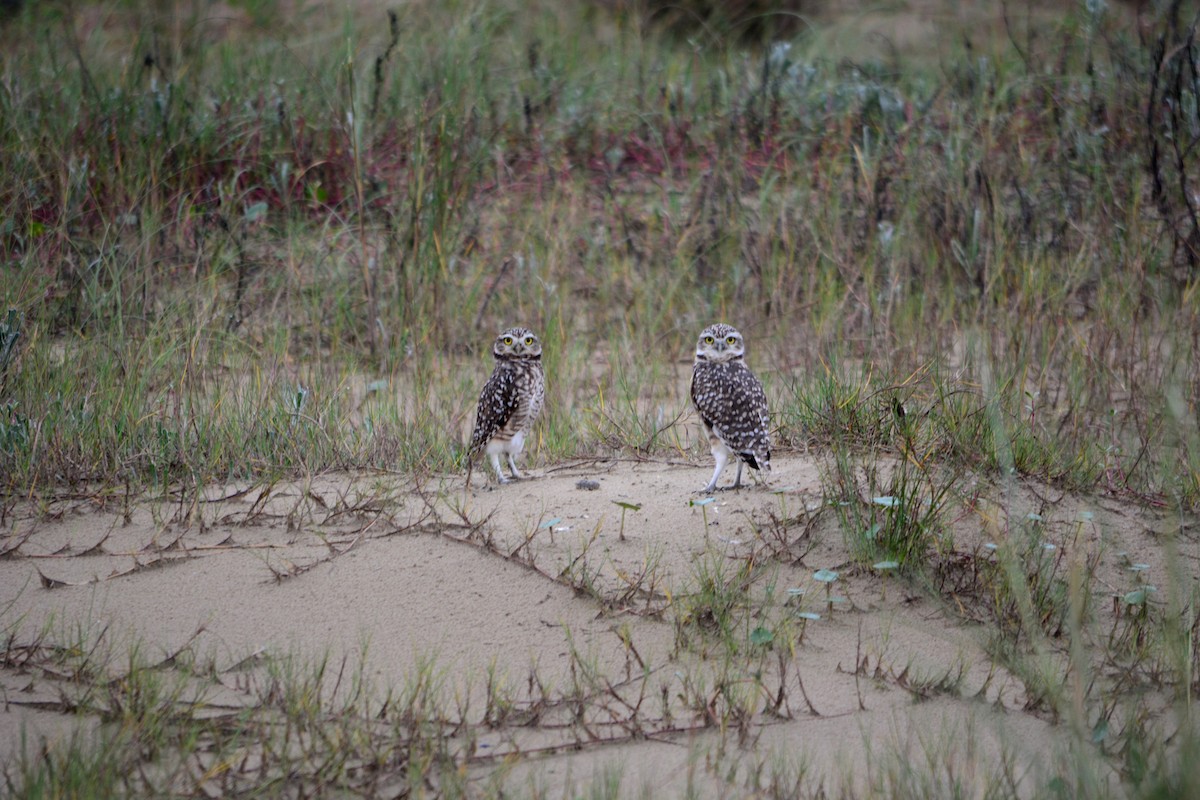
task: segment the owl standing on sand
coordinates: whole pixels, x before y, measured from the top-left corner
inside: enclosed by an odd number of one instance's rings
[[[513,327],[500,332],[493,345],[495,366],[479,397],[476,420],[467,457],[472,460],[480,451],[486,452],[501,484],[509,481],[501,472],[500,457],[504,453],[513,478],[521,479],[514,458],[522,452],[525,440],[544,404],[545,378],[541,362],[542,348],[539,338],[525,327]]]
[[[739,489],[743,463],[766,474],[770,472],[769,418],[765,393],[761,383],[744,362],[744,341],[739,331],[727,324],[713,324],[702,331],[697,342],[691,382],[691,396],[709,440],[716,465],[711,479],[701,493],[712,492],[731,455],[738,457],[738,472],[732,488]]]

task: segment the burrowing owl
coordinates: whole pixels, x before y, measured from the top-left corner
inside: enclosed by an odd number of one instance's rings
[[[482,390],[478,403],[476,421],[468,453],[469,460],[482,450],[488,454],[500,483],[508,482],[501,471],[500,455],[505,453],[512,477],[522,478],[515,464],[515,456],[521,453],[525,440],[544,404],[545,380],[541,362],[542,346],[537,336],[523,327],[505,329],[496,339],[493,345],[495,368]]]
[[[702,493],[712,492],[731,454],[738,457],[738,472],[732,488],[739,488],[743,462],[769,475],[770,469],[769,419],[765,393],[761,383],[744,362],[744,343],[741,333],[727,324],[714,324],[702,330],[697,343],[692,376],[691,395],[707,435],[716,464],[712,477]]]

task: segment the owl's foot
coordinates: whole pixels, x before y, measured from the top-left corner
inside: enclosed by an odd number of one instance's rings
[[[506,484],[510,481],[502,472],[500,464],[499,454],[493,453],[490,456],[491,464],[499,484]]]
[[[736,490],[741,488],[741,480],[743,465],[739,459],[737,466],[737,470],[736,474],[735,481],[730,488]]]

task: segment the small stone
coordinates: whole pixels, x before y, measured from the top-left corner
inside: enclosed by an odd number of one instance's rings
[[[600,489],[600,484],[598,481],[587,479],[581,479],[576,484],[576,488],[580,490],[593,491]]]

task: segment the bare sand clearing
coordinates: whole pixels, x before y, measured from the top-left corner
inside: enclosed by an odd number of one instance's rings
[[[0,607],[5,628],[23,639],[71,640],[73,631],[139,644],[150,662],[188,646],[213,658],[224,677],[264,654],[359,659],[378,687],[401,687],[430,662],[448,692],[478,697],[488,674],[522,687],[534,676],[552,694],[570,685],[585,666],[620,689],[597,703],[593,725],[524,723],[484,730],[470,768],[485,781],[501,770],[508,786],[559,796],[611,770],[630,794],[728,796],[749,785],[754,763],[781,764],[806,772],[801,787],[866,787],[876,773],[906,761],[981,792],[1004,754],[1023,765],[1028,793],[1045,784],[1044,766],[1063,725],[1030,698],[1023,682],[995,665],[984,650],[987,627],[970,622],[972,598],[931,592],[854,567],[835,517],[822,497],[815,459],[780,457],[771,487],[719,493],[707,507],[691,504],[710,471],[707,463],[592,461],[550,466],[515,484],[484,486],[478,470],[467,492],[461,475],[423,480],[389,474],[331,475],[283,486],[211,489],[201,502],[62,499],[46,509],[19,508],[0,544]],[[1152,515],[1105,500],[1080,500],[1039,488],[985,488],[955,516],[943,574],[952,587],[955,554],[976,553],[1015,516],[1037,511],[1065,560],[1090,559],[1098,565],[1092,593],[1101,616],[1126,583],[1129,558],[1165,570]],[[818,613],[792,655],[728,658],[700,619],[678,626],[704,573],[732,578],[748,566],[749,596],[777,618],[803,608]],[[59,713],[59,675],[12,664],[1,670],[0,751],[11,757],[21,743],[60,739],[78,725],[96,724]],[[840,569],[832,612],[812,574],[820,568]],[[637,724],[616,698],[643,697]],[[619,502],[641,506],[626,512],[623,541]],[[744,641],[756,619],[750,618],[733,638]],[[756,662],[766,674],[757,686],[750,672]]]

